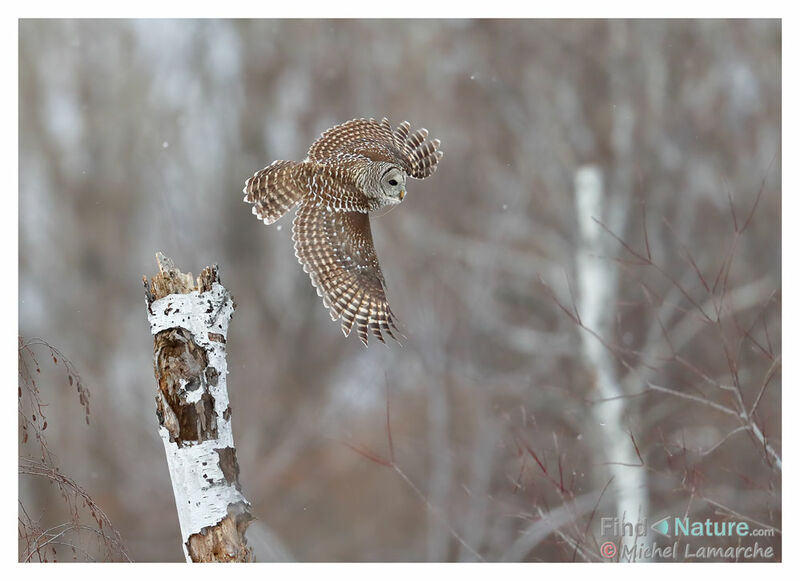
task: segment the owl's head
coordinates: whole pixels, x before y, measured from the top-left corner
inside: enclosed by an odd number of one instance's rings
[[[380,168],[379,179],[373,191],[376,200],[380,206],[399,204],[406,194],[406,175],[404,171],[396,166],[388,163]]]

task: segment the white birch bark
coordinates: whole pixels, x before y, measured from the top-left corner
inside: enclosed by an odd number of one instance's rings
[[[250,521],[249,504],[239,489],[238,474],[227,388],[226,340],[228,327],[234,308],[231,295],[219,282],[215,269],[206,269],[194,286],[191,276],[177,272],[168,258],[159,255],[160,274],[153,278],[147,294],[148,317],[151,332],[155,337],[155,369],[159,388],[156,396],[160,426],[159,432],[164,444],[182,535],[182,545],[187,561],[228,561],[251,560],[252,552],[244,541],[244,531]],[[156,299],[167,290],[178,291]]]
[[[614,478],[610,489],[615,495],[616,517],[634,523],[647,517],[648,502],[646,472],[637,454],[630,436],[630,412],[612,354],[597,337],[613,337],[613,315],[618,285],[616,268],[602,257],[613,253],[605,251],[603,229],[594,219],[603,220],[607,213],[603,211],[607,204],[603,191],[601,171],[595,166],[586,166],[579,169],[575,178],[575,199],[581,240],[576,263],[578,290],[577,305],[581,323],[582,354],[586,368],[594,373],[597,401],[592,411],[597,430],[601,433],[602,457],[607,459],[609,473]],[[634,546],[636,537],[622,537],[621,545]],[[612,211],[626,211],[619,207]]]

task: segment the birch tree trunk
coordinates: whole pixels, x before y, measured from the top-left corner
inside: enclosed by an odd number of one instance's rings
[[[608,460],[608,469],[613,480],[611,489],[615,495],[616,515],[621,521],[635,523],[648,516],[648,494],[646,473],[631,439],[630,424],[634,423],[626,395],[617,372],[615,361],[607,347],[598,337],[613,337],[613,315],[617,299],[618,282],[616,269],[601,257],[605,252],[602,227],[595,220],[609,219],[618,224],[624,222],[623,218],[613,216],[613,212],[628,212],[622,200],[615,200],[616,204],[609,204],[604,193],[600,169],[594,166],[584,166],[577,171],[575,181],[575,202],[581,242],[576,262],[576,271],[578,282],[578,310],[583,328],[581,333],[583,358],[586,368],[594,372],[596,391],[599,397],[592,410],[602,438],[600,443]],[[623,536],[620,542],[620,555],[630,555],[635,548],[638,539],[634,536]]]
[[[158,252],[159,273],[149,280],[144,276],[148,321],[154,338],[154,364],[157,383],[156,401],[160,435],[164,443],[181,529],[183,549],[188,562],[244,562],[253,560],[253,551],[246,543],[245,532],[252,519],[249,504],[242,494],[238,480],[239,469],[233,439],[227,385],[226,340],[228,325],[234,309],[232,296],[220,283],[216,267],[206,267],[195,282],[191,274],[181,273],[170,259]]]

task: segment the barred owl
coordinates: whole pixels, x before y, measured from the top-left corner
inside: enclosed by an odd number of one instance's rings
[[[347,336],[355,327],[362,342],[366,347],[370,331],[383,343],[385,333],[396,340],[396,320],[386,299],[386,285],[373,244],[369,219],[369,212],[400,203],[405,196],[407,178],[425,179],[434,172],[442,155],[439,139],[427,141],[428,132],[424,128],[410,134],[410,124],[405,121],[393,130],[385,117],[379,122],[373,119],[355,119],[327,130],[312,145],[304,162],[276,161],[249,178],[243,190],[245,202],[252,204],[252,213],[266,224],[272,224],[293,208],[299,206],[293,222],[293,238],[296,255],[334,321],[341,319],[342,332]]]

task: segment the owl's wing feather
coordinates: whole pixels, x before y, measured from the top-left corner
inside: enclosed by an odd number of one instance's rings
[[[375,161],[387,161],[398,165],[411,177],[422,179],[431,175],[435,170],[443,154],[439,149],[440,143],[438,139],[426,141],[428,131],[423,128],[410,134],[410,124],[406,121],[393,131],[388,119],[384,118],[379,122],[374,119],[355,119],[336,126],[324,132],[312,145],[308,153],[309,160],[322,161],[349,156],[360,156]]]
[[[403,156],[395,145],[393,140],[391,126],[385,118],[380,122],[373,119],[354,119],[328,129],[313,143],[308,153],[309,159],[313,161],[323,161],[350,155],[358,155],[376,161],[400,162]]]
[[[396,146],[400,151],[406,165],[405,169],[409,176],[419,179],[423,179],[430,176],[436,169],[439,161],[443,156],[443,152],[439,148],[441,142],[437,139],[426,141],[428,134],[427,129],[422,128],[410,134],[410,124],[404,120],[393,132],[393,138]]]
[[[328,309],[333,320],[341,319],[342,330],[346,336],[355,328],[362,342],[367,346],[370,330],[381,342],[385,342],[384,333],[397,340],[393,331],[399,332],[385,293],[385,283],[375,251],[371,234],[368,214],[360,212],[341,212],[331,211],[314,200],[307,200],[301,204],[295,217],[293,231],[296,255]]]
[[[305,194],[304,182],[307,181],[305,164],[300,164],[290,161],[278,160],[256,173],[247,180],[243,190],[245,202],[252,204],[252,213],[266,224],[272,224],[293,208]]]
[[[243,190],[245,202],[252,204],[252,213],[266,224],[272,224],[291,210],[302,199],[308,195],[316,197],[321,203],[334,210],[369,212],[369,200],[355,183],[355,177],[369,161],[359,156],[350,155],[338,158],[333,162],[326,163],[308,162],[296,162],[279,160],[260,170],[247,180]]]

